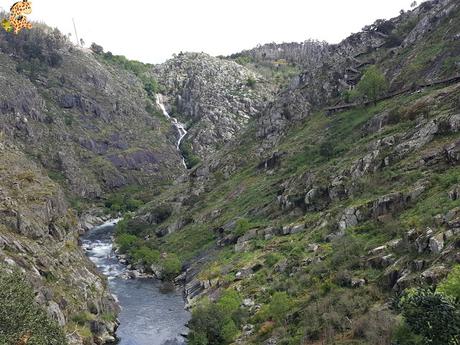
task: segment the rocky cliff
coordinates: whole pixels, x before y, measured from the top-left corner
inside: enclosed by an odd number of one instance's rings
[[[116,321],[117,306],[107,287],[105,279],[98,274],[78,246],[79,224],[77,216],[68,205],[61,187],[51,180],[44,169],[29,159],[9,140],[2,136],[0,143],[1,164],[0,171],[0,261],[5,264],[0,266],[0,272],[2,276],[10,272],[16,272],[24,275],[35,291],[35,301],[45,309],[50,318],[65,329],[70,344],[83,344],[83,341],[92,341],[93,337],[88,336],[89,329],[83,329],[76,320],[79,315],[87,315],[95,329],[94,340],[101,342],[114,340],[114,333],[117,326]],[[10,297],[17,300],[16,307],[19,311],[22,307],[20,299],[20,295]],[[111,315],[110,319],[104,316]]]
[[[213,57],[203,53],[181,53],[172,59],[153,68],[153,74],[158,81],[168,99],[167,106],[171,113],[187,124],[188,133],[183,142],[182,148],[202,159],[217,151],[218,148],[236,138],[251,118],[256,117],[272,97],[272,88],[269,82],[257,74],[233,62]]]
[[[182,158],[175,148],[175,130],[155,106],[154,99],[148,95],[147,81],[115,63],[106,56],[73,46],[62,34],[43,25],[36,24],[34,29],[13,35],[0,30],[0,255],[2,276],[20,273],[33,288],[35,300],[59,326],[63,328],[71,344],[102,344],[113,340],[116,325],[117,306],[107,288],[106,280],[99,275],[78,246],[80,212],[93,203],[101,203],[109,194],[135,186],[169,183],[183,171]],[[18,294],[16,302],[19,311],[25,309]],[[17,339],[7,340],[15,343],[25,334],[16,334]]]
[[[79,49],[70,44],[60,33],[44,26],[14,37],[3,31],[0,42],[1,78],[0,112],[2,117],[1,130],[9,138],[14,138],[28,154],[48,169],[57,180],[63,181],[75,197],[90,199],[101,197],[103,193],[132,184],[148,184],[152,179],[167,180],[177,176],[181,171],[180,156],[174,148],[174,132],[171,126],[155,108],[154,101],[150,100],[141,80],[131,73],[108,62],[91,51]]]

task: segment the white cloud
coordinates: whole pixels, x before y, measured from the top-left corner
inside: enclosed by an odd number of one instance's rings
[[[33,12],[30,18],[58,27],[64,33],[73,32],[72,18],[75,18],[80,37],[88,44],[94,41],[116,54],[121,54],[133,59],[155,63],[162,62],[178,51],[202,51],[215,55],[225,55],[251,48],[260,43],[302,41],[311,38],[336,43],[379,18],[390,18],[396,16],[401,9],[408,9],[412,0],[231,0],[140,0],[134,1],[108,0],[33,0]],[[7,9],[14,1],[0,0],[0,6]]]

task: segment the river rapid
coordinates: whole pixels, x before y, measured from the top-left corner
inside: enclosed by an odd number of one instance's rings
[[[161,282],[148,278],[125,279],[126,267],[119,263],[113,250],[112,239],[116,221],[106,223],[91,230],[81,238],[82,246],[90,260],[94,262],[100,272],[108,277],[110,290],[116,297],[121,308],[119,316],[120,326],[117,331],[117,335],[120,340],[119,345],[183,345],[187,343],[182,335],[188,332],[185,326],[191,315],[184,309],[184,301],[181,291],[176,291],[165,293],[160,292]]]

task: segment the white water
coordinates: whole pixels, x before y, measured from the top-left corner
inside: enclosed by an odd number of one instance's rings
[[[185,129],[185,125],[181,123],[175,118],[171,117],[167,111],[163,102],[163,96],[157,93],[156,98],[156,102],[158,106],[161,110],[164,116],[171,121],[173,125],[177,130],[179,134],[179,138],[176,145],[176,148],[181,154],[180,149],[180,145],[182,141],[187,134],[187,130]],[[187,166],[184,158],[181,153],[182,158],[182,162],[185,168],[187,168]]]
[[[160,282],[153,279],[143,278],[127,280],[123,278],[127,270],[125,266],[119,263],[112,247],[112,237],[116,220],[94,228],[82,237],[82,245],[88,256],[96,265],[99,271],[108,277],[110,289],[122,309],[119,318],[121,323],[116,335],[120,338],[118,345],[185,345],[185,341],[181,334],[187,333],[186,324],[190,318],[190,314],[184,309],[184,302],[181,291],[174,291],[164,294],[160,292]]]

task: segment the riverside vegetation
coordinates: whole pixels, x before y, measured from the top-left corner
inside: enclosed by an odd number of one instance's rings
[[[64,344],[96,344],[113,342],[117,309],[104,281],[77,246],[78,231],[103,213],[125,216],[116,228],[116,246],[135,269],[183,286],[188,307],[192,308],[189,339],[191,345],[253,344],[458,345],[460,330],[460,84],[456,80],[416,90],[411,87],[460,75],[460,4],[454,0],[433,0],[390,20],[380,20],[336,45],[313,41],[280,45],[268,44],[227,57],[215,58],[202,53],[181,53],[162,65],[152,66],[113,55],[94,43],[89,50],[75,47],[57,31],[41,26],[15,37],[0,33],[0,113],[2,117],[0,143],[0,262],[1,304],[17,310],[0,314],[0,321],[17,325],[6,332],[0,327],[0,340],[13,343],[30,334],[30,344],[48,344],[50,337]],[[155,94],[162,94],[168,112],[187,125],[188,133],[177,152],[177,133],[155,104]],[[332,114],[324,109],[353,104]],[[408,91],[379,101],[385,95]],[[184,155],[188,169],[181,164]]]

